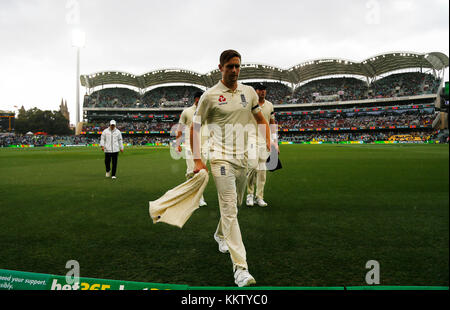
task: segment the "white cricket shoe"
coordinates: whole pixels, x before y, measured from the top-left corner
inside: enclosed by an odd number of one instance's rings
[[[247,196],[246,203],[247,206],[254,206],[254,198],[252,194],[248,194]]]
[[[239,287],[244,287],[252,285],[256,283],[256,282],[253,276],[245,269],[237,268],[234,274],[235,282],[238,286]]]
[[[205,198],[201,197],[199,204],[200,207],[207,206],[207,204],[204,199]]]
[[[259,198],[258,199],[257,197],[256,202],[258,205],[258,206],[262,207],[266,207],[268,205],[263,199]]]
[[[214,233],[214,238],[217,243],[218,243],[219,247],[219,251],[222,253],[228,253],[229,251],[229,249],[227,245],[225,240],[223,239],[222,239],[215,234]]]
[[[112,179],[116,179],[116,176],[112,176]]]
[[[109,177],[111,176],[111,172],[106,172],[106,175],[104,176]]]

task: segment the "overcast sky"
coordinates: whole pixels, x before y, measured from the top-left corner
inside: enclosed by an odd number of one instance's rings
[[[318,0],[312,1],[292,0],[97,0],[0,0],[0,110],[12,110],[23,105],[27,109],[35,107],[45,110],[58,110],[61,99],[67,100],[71,117],[71,124],[75,121],[76,51],[71,42],[72,29],[81,28],[86,34],[86,44],[81,53],[81,75],[110,70],[124,71],[138,75],[160,68],[183,68],[203,73],[216,69],[221,51],[231,48],[238,50],[243,56],[242,62],[264,63],[283,68],[288,68],[308,60],[329,57],[361,61],[378,54],[394,51],[408,51],[422,53],[438,51],[449,55],[449,0]],[[85,90],[81,86],[81,101]]]

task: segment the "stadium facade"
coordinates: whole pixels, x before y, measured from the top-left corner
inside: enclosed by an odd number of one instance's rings
[[[262,64],[242,64],[240,82],[251,85],[256,81],[265,83],[268,88],[268,100],[273,101],[279,128],[280,140],[289,143],[326,140],[339,141],[364,139],[369,142],[399,137],[418,141],[429,137],[434,130],[448,128],[448,115],[441,106],[444,72],[449,64],[449,58],[445,54],[436,52],[424,54],[408,52],[397,52],[378,55],[359,62],[342,59],[320,59],[304,62],[287,69],[281,69],[274,66]],[[86,90],[83,106],[84,123],[77,126],[77,134],[93,138],[98,137],[111,118],[116,120],[125,137],[137,144],[153,144],[166,143],[171,140],[171,127],[177,123],[182,110],[192,104],[194,92],[212,87],[221,79],[221,72],[216,69],[205,74],[183,69],[162,69],[152,71],[139,76],[127,72],[107,71],[80,76],[80,83]]]

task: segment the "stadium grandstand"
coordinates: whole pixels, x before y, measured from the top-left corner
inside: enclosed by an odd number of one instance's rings
[[[267,99],[274,104],[276,121],[279,125],[279,135],[281,143],[359,141],[367,142],[380,141],[427,141],[431,139],[443,141],[440,131],[445,130],[448,136],[448,109],[441,109],[441,99],[439,95],[443,88],[444,73],[449,64],[448,55],[437,52],[423,54],[407,52],[379,54],[361,62],[339,59],[321,59],[304,62],[287,69],[263,64],[241,64],[240,82],[254,86],[257,82],[267,85]],[[139,76],[119,71],[108,71],[80,76],[80,82],[86,91],[83,104],[83,122],[77,125],[76,133],[79,137],[65,143],[97,144],[102,131],[111,119],[115,119],[127,143],[137,145],[167,144],[174,139],[172,127],[176,124],[183,109],[192,105],[194,92],[212,87],[221,79],[221,72],[217,69],[204,74],[184,69],[162,69],[149,72]],[[2,130],[6,131],[5,121],[2,121]]]
[[[281,142],[320,140],[324,141],[351,140],[371,136],[363,141],[369,141],[407,135],[427,140],[441,129],[447,116],[440,112],[438,95],[443,85],[444,70],[449,66],[448,56],[438,52],[423,54],[406,52],[380,54],[361,62],[339,59],[321,59],[304,62],[287,69],[261,64],[242,64],[240,78],[241,83],[254,86],[257,81],[267,86],[267,99],[274,104]],[[179,69],[161,69],[138,76],[130,73],[109,71],[80,76],[80,80],[86,91],[83,108],[85,122],[77,133],[92,138],[98,137],[110,119],[116,119],[125,137],[140,144],[154,141],[167,142],[171,140],[171,129],[178,121],[179,116],[184,108],[192,105],[194,92],[214,86],[220,80],[221,74],[218,69],[202,74],[189,70]],[[300,140],[294,137],[309,137]]]

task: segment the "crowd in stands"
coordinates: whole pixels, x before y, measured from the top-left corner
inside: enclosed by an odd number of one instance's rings
[[[376,141],[389,141],[394,136],[409,136],[411,141],[438,141],[441,143],[449,143],[449,137],[448,132],[443,135],[437,131],[431,130],[421,131],[405,131],[401,132],[397,131],[358,132],[350,132],[302,133],[283,133],[279,135],[279,142],[303,143],[304,142],[334,142],[332,143],[351,141],[362,141],[365,143],[372,143]],[[46,136],[32,136],[13,135],[9,136],[0,136],[0,147],[7,147],[11,145],[33,145],[36,147],[48,145],[76,146],[97,145],[100,143],[100,136],[68,136],[64,137]],[[123,136],[123,143],[126,145],[140,146],[150,144],[168,145],[174,140],[174,136],[166,135],[157,136],[143,135],[137,136]]]
[[[165,87],[159,87],[152,90],[146,93],[143,98],[143,104],[152,107],[187,107],[192,105],[193,101],[193,97],[196,92],[201,90],[199,88],[192,86],[167,86]]]
[[[99,138],[84,136],[79,135],[79,136],[74,135],[70,136],[63,136],[41,135],[18,135],[11,134],[7,135],[0,135],[0,147],[6,147],[10,145],[32,145],[39,146],[60,144],[65,145],[82,145],[98,143]]]
[[[163,122],[154,121],[150,122],[117,122],[117,127],[121,132],[136,131],[170,131],[173,126],[178,123],[173,121]],[[108,127],[110,125],[107,123],[100,123],[96,124],[88,124],[84,126],[82,131],[86,131],[87,132],[92,131],[96,132],[101,131]]]
[[[159,136],[161,137],[153,136],[138,136],[136,137],[124,137],[124,143],[132,145],[137,145],[135,146],[150,144],[158,144],[169,145],[174,139],[174,137],[168,136]]]
[[[321,111],[314,113],[301,114],[275,113],[281,136],[286,141],[295,142],[310,141],[321,139],[332,142],[347,141],[360,137],[362,141],[368,142],[387,139],[391,133],[384,131],[372,131],[361,135],[364,131],[344,133],[340,131],[328,133],[302,132],[288,133],[283,130],[295,129],[373,127],[388,127],[431,126],[439,113],[432,108],[418,108],[402,107],[397,110],[366,111],[356,112],[346,108],[339,112]],[[357,100],[406,96],[436,93],[441,82],[432,75],[418,72],[393,74],[379,79],[368,86],[365,81],[354,78],[329,78],[312,81],[301,86],[292,93],[291,88],[280,82],[263,82],[267,87],[267,99],[275,104],[322,102],[330,100]],[[162,86],[151,90],[142,96],[137,92],[127,88],[106,88],[85,96],[85,107],[179,107],[188,107],[192,105],[194,93],[201,89],[193,86]],[[173,126],[177,124],[180,112],[163,112],[171,115],[153,115],[134,113],[123,114],[119,111],[114,113],[122,117],[117,119],[117,128],[123,132],[135,131],[168,132],[173,130]],[[17,135],[0,133],[0,147],[11,145],[38,145],[55,144],[74,145],[95,144],[99,143],[100,135],[60,136]],[[124,142],[135,145],[144,145],[150,143],[166,143],[174,138],[169,135],[124,135]],[[101,120],[102,115],[92,115],[100,121],[93,121],[82,128],[84,132],[99,132],[108,127],[109,119]],[[425,139],[428,132],[424,131],[421,135]],[[252,86],[256,83],[245,83]],[[448,133],[444,140],[448,138]]]
[[[436,78],[431,74],[426,74],[418,72],[409,72],[407,73],[400,73],[387,76],[376,81],[369,85],[364,81],[354,78],[331,78],[315,80],[307,83],[297,88],[294,93],[291,99],[283,101],[287,103],[306,103],[336,101],[347,101],[397,97],[406,96],[412,96],[436,93],[442,80]]]
[[[411,141],[434,141],[438,140],[439,131],[432,131],[428,130],[426,131],[409,131],[405,132],[391,131],[384,131],[365,133],[337,133],[329,132],[325,133],[303,134],[284,134],[279,136],[279,141],[284,142],[300,143],[307,142],[330,142],[335,143],[353,141],[361,141],[365,143],[372,143],[376,141],[385,141],[394,140],[399,141],[401,137],[409,136]],[[440,143],[448,143],[448,135],[447,138]],[[391,139],[394,137],[399,137],[396,139]]]
[[[267,92],[266,99],[272,103],[273,104],[282,104],[284,103],[291,98],[292,94],[292,91],[290,87],[280,82],[261,82],[261,84],[265,85],[266,87]],[[260,83],[253,82],[244,82],[244,84],[254,87]]]
[[[426,74],[418,72],[403,73],[393,74],[375,81],[370,86],[364,81],[354,78],[332,78],[315,80],[305,84],[296,89],[290,103],[307,103],[333,101],[347,101],[397,97],[408,96],[413,96],[425,94],[432,94],[437,92],[441,81],[437,79],[431,74]]]
[[[279,82],[263,82],[267,87],[267,99],[274,104],[307,103],[334,101],[348,101],[420,95],[436,93],[442,80],[435,78],[432,74],[417,72],[407,72],[394,74],[378,79],[368,86],[367,81],[351,77],[327,78],[310,81],[296,88],[294,93],[289,85]],[[139,108],[187,107],[193,104],[193,94],[201,89],[194,86],[161,86],[148,91],[142,96],[137,92],[127,88],[107,88],[93,92],[91,95],[85,95],[84,107]],[[244,84],[255,86],[255,82],[244,82]]]
[[[297,103],[310,103],[314,102],[337,101],[362,100],[367,99],[368,86],[364,81],[354,78],[330,78],[328,79],[323,79],[312,81],[303,85],[296,89],[290,102]]]
[[[93,92],[91,95],[85,95],[84,103],[84,107],[98,107],[102,108],[106,107],[111,108],[116,108],[131,107],[135,106],[139,102],[140,96],[137,92],[127,88],[107,88]]]
[[[0,147],[7,147],[11,145],[32,145],[36,146],[55,145],[65,145],[63,146],[72,145],[85,145],[100,144],[100,136],[89,136],[81,135],[77,136],[73,135],[72,136],[28,135],[12,135],[4,135],[0,136]],[[174,139],[174,137],[168,136],[123,136],[123,143],[134,145],[142,145],[156,143],[167,144]]]
[[[142,108],[165,107],[187,107],[192,105],[194,93],[201,90],[199,88],[192,86],[163,86],[151,90],[142,96],[137,92],[127,88],[107,88],[96,91],[89,95],[85,95],[84,103],[84,107],[131,108]]]
[[[349,118],[348,116],[339,114],[329,117],[317,115],[303,115],[296,117],[284,117],[277,122],[280,130],[286,129],[329,128],[371,127],[396,126],[431,126],[436,117],[436,113],[430,113],[423,111],[408,111],[408,112],[393,114],[395,113],[382,112],[377,114],[363,113],[355,114]]]
[[[407,109],[395,111],[362,112],[320,113],[314,113],[291,115],[276,115],[277,124],[280,131],[294,129],[334,128],[369,127],[408,126],[431,126],[437,115],[433,108],[425,109]],[[164,131],[169,132],[175,130],[173,127],[179,122],[176,118],[166,121],[158,121],[154,120],[149,122],[141,121],[118,122],[117,127],[121,132],[138,131],[148,131],[152,132],[159,131]],[[98,132],[103,130],[109,126],[106,122],[84,125],[82,132]]]
[[[434,78],[434,76],[430,74],[425,74],[418,72],[411,72],[407,73],[402,73],[390,75],[374,82],[373,82],[370,90],[368,94],[368,98],[383,98],[407,96],[414,96],[424,94],[436,93],[439,86],[440,80]]]

